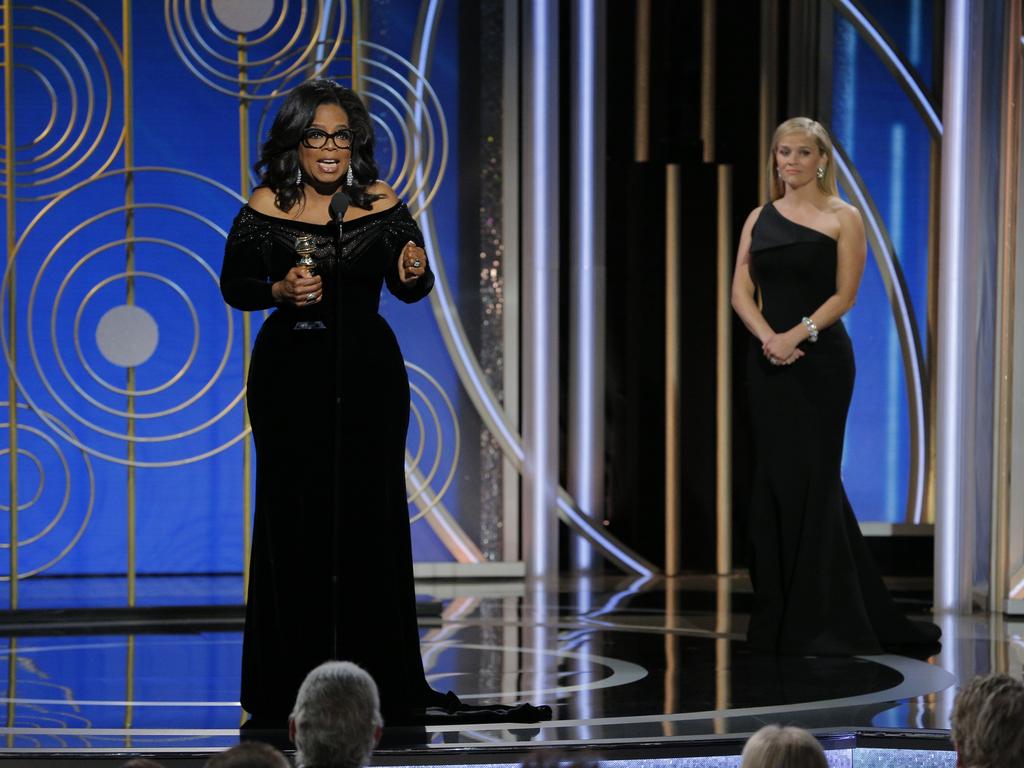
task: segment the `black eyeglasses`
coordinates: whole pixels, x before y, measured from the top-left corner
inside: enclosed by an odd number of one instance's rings
[[[314,128],[310,128],[303,131],[301,142],[303,146],[313,149],[319,149],[326,146],[328,139],[332,140],[336,148],[344,150],[351,148],[353,140],[353,132],[347,128],[340,129],[331,135],[322,130]]]

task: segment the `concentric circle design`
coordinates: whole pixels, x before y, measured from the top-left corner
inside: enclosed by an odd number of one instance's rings
[[[122,51],[115,37],[96,13],[80,0],[59,0],[46,6],[23,4],[13,5],[15,73],[13,94],[4,94],[14,102],[15,137],[16,143],[14,156],[16,199],[28,201],[51,199],[68,186],[69,180],[104,172],[116,158],[124,139],[123,120],[115,105],[115,95],[121,91],[123,78]],[[41,87],[49,98],[19,98],[19,94],[38,92]],[[0,173],[12,159],[0,147]]]
[[[151,314],[144,309],[134,305],[121,305],[110,308],[101,318],[96,330],[96,340],[98,348],[103,357],[114,365],[124,368],[136,367],[145,363],[153,355],[159,340],[159,329]],[[82,315],[80,310],[75,320]]]
[[[219,183],[187,171],[154,167],[108,172],[73,187],[44,207],[21,235],[3,278],[16,269],[23,288],[16,295],[20,332],[29,354],[20,353],[17,369],[9,349],[8,296],[0,296],[0,334],[7,363],[18,384],[20,394],[54,433],[86,453],[115,463],[143,467],[177,466],[205,459],[246,438],[248,430],[220,423],[230,414],[237,413],[245,393],[241,378],[227,386],[215,386],[241,352],[234,334],[235,312],[222,303],[218,274],[205,256],[223,252],[225,232],[220,225],[241,201],[238,195]],[[140,201],[146,190],[160,190],[167,184],[166,174],[175,174],[177,188],[196,182],[193,199],[211,199],[210,186],[223,194],[224,207],[210,216],[170,203]],[[103,208],[113,189],[123,189],[125,173],[132,173],[139,203]],[[81,440],[46,414],[57,409],[90,432]],[[43,225],[51,217],[73,209],[77,223],[63,230]],[[123,220],[130,215],[133,235],[124,238]],[[56,242],[41,242],[54,229],[61,235]],[[174,233],[179,242],[145,233]],[[132,454],[122,449],[129,443],[136,447]]]
[[[375,156],[382,177],[408,205],[414,217],[428,207],[439,189],[446,171],[449,155],[449,138],[445,114],[439,99],[425,74],[410,61],[389,48],[369,41],[362,40],[356,45],[361,73],[358,88],[372,119],[376,143]],[[327,76],[350,87],[352,78],[351,58],[336,60]],[[271,102],[265,105],[259,121],[258,135],[265,135],[270,117],[276,113],[279,104]],[[298,72],[285,81],[287,91],[301,82],[304,76]]]
[[[70,460],[60,443],[52,437],[52,431],[32,424],[33,415],[27,405],[19,403],[17,419],[19,478],[25,481],[30,473],[23,470],[27,465],[36,476],[30,484],[31,493],[22,493],[25,489],[19,489],[18,512],[19,525],[18,540],[19,579],[28,578],[52,567],[66,557],[82,537],[92,516],[95,500],[95,479],[89,454],[79,450]],[[37,411],[35,415],[47,426],[57,425],[65,432],[71,435],[71,429],[52,414]],[[10,461],[11,450],[9,446],[0,449],[0,460]],[[0,433],[9,434],[11,423],[5,418],[0,425]],[[0,542],[0,549],[10,549],[9,530],[5,526],[1,529],[8,532],[8,539]],[[37,549],[31,545],[44,542],[45,555],[36,555]],[[5,515],[10,512],[9,496],[0,508]],[[4,415],[8,413],[9,403],[3,402],[0,406]],[[55,537],[63,539],[63,547],[49,540]],[[0,581],[10,581],[8,575],[0,575]],[[83,488],[87,488],[87,497],[81,498]]]
[[[290,78],[303,80],[319,76],[340,49],[347,13],[347,5],[344,1],[306,0],[269,2],[265,0],[222,0],[211,3],[207,0],[165,0],[164,7],[167,32],[177,55],[196,78],[221,94],[248,99],[269,100],[280,95],[284,82]]]
[[[407,362],[406,366],[410,374],[411,409],[412,421],[406,454],[406,476],[408,491],[408,503],[417,505],[418,511],[411,517],[410,522],[419,520],[438,506],[452,484],[461,451],[461,434],[457,417],[452,402],[439,382],[422,367]],[[441,408],[434,404],[439,401]]]

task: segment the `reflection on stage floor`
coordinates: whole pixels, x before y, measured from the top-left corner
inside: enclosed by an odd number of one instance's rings
[[[475,762],[514,763],[538,745],[574,751],[585,747],[613,762],[637,758],[694,761],[693,765],[734,765],[745,736],[770,721],[814,729],[828,747],[836,765],[849,765],[844,756],[858,750],[858,765],[875,765],[871,757],[892,748],[928,750],[929,760],[914,765],[949,765],[948,719],[957,680],[996,669],[1020,670],[1021,628],[998,617],[943,617],[943,651],[929,660],[886,655],[849,658],[777,657],[750,652],[743,641],[750,589],[743,578],[689,577],[671,581],[602,577],[565,579],[558,589],[533,588],[521,582],[419,583],[423,657],[433,687],[453,691],[469,703],[526,701],[551,704],[556,714],[551,722],[530,726],[502,723],[389,730],[375,760],[377,765]],[[209,754],[237,742],[244,717],[237,700],[241,642],[241,614],[236,606],[213,610],[165,609],[159,613],[41,612],[28,622],[9,614],[1,620],[7,681],[6,716],[0,759],[43,757],[107,756],[114,766],[128,754],[153,754],[166,765],[201,765]],[[908,607],[925,607],[928,600],[912,592],[897,592]],[[283,745],[284,733],[254,734]]]

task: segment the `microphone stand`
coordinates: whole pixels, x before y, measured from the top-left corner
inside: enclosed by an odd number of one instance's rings
[[[331,511],[332,583],[331,587],[332,647],[332,658],[339,659],[339,602],[340,598],[339,565],[340,550],[338,538],[340,531],[342,453],[341,378],[343,364],[342,349],[342,311],[341,290],[343,217],[349,204],[349,197],[340,189],[332,198],[330,206],[337,229],[335,251],[334,290],[335,296],[334,329],[335,338],[334,395],[333,496],[333,503]]]

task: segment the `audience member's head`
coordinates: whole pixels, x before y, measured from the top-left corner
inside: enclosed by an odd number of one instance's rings
[[[748,739],[742,752],[741,768],[828,768],[828,763],[820,743],[808,732],[800,728],[788,726],[769,725],[760,729]]]
[[[283,754],[271,745],[257,741],[245,741],[233,747],[210,758],[205,764],[204,768],[291,768],[290,762]]]
[[[951,733],[958,756],[958,765],[962,768],[1018,768],[1024,764],[1024,683],[1004,674],[993,674],[972,679],[957,693],[951,719]]]
[[[134,758],[129,760],[122,765],[122,768],[163,768],[162,764],[147,758]]]
[[[329,661],[322,664],[309,673],[300,687],[289,723],[289,735],[296,748],[296,765],[301,766],[315,766],[319,768],[362,768],[367,764],[373,749],[381,737],[382,722],[377,687],[371,676],[357,665],[350,662]]]

